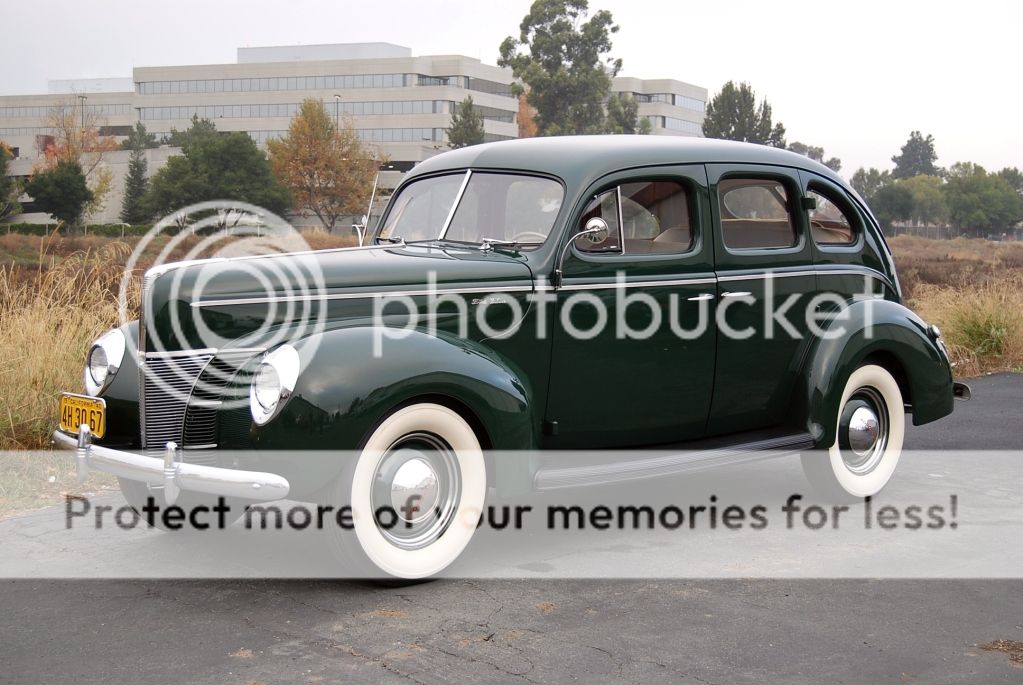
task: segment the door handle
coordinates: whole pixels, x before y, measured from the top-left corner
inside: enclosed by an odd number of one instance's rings
[[[695,302],[696,301],[704,301],[713,299],[715,296],[709,293],[705,293],[696,296],[687,298],[687,301]]]
[[[722,298],[742,297],[751,296],[752,292],[744,291],[742,292],[726,292],[721,295]]]

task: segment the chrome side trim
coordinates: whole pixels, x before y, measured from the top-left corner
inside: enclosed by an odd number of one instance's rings
[[[702,278],[675,279],[661,280],[631,281],[608,283],[572,283],[561,286],[559,290],[588,290],[645,287],[656,287],[689,285],[712,284],[716,283],[718,279],[711,277]]]
[[[806,276],[840,276],[861,275],[870,277],[887,282],[889,280],[883,274],[867,267],[852,266],[839,269],[811,269],[784,271],[773,271],[748,274],[724,275],[718,276],[718,281],[723,282],[754,280],[763,280],[769,278],[786,278]]]
[[[511,292],[532,292],[535,288],[531,285],[518,286],[455,288],[376,292],[338,293],[318,296],[312,295],[291,295],[283,296],[193,301],[190,305],[195,308],[201,307],[257,304],[277,302],[349,300],[358,299],[372,299],[380,297],[409,297],[433,295],[467,294]]]
[[[629,281],[623,282],[568,283],[558,288],[551,286],[509,286],[407,290],[401,291],[338,293],[322,295],[292,295],[206,300],[199,300],[189,303],[193,308],[287,302],[371,299],[379,297],[410,297],[431,295],[468,294],[512,292],[545,292],[561,290],[589,290],[646,287],[657,287],[714,284],[721,282],[727,282],[813,276],[840,276],[863,275],[887,282],[887,278],[882,274],[866,267],[855,267],[838,270],[815,270],[763,272],[751,274],[725,275],[714,277],[708,277]]]
[[[128,479],[164,487],[166,495],[179,490],[261,501],[268,501],[286,498],[290,490],[290,483],[282,476],[273,473],[246,471],[184,463],[178,459],[178,447],[172,443],[167,444],[163,457],[150,457],[93,445],[87,427],[76,436],[72,436],[59,431],[54,432],[53,439],[57,447],[74,451],[79,470],[79,478],[84,478],[92,469]]]

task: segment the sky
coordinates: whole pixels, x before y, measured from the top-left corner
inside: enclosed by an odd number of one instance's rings
[[[613,56],[624,60],[623,75],[651,78],[672,78],[706,87],[712,96],[728,80],[749,82],[771,104],[775,121],[785,124],[788,140],[819,146],[843,161],[842,175],[848,177],[860,166],[892,167],[891,160],[914,129],[934,136],[940,166],[968,160],[996,170],[1006,166],[1023,167],[1023,36],[1023,3],[1006,0],[956,2],[905,0],[837,2],[799,0],[700,2],[686,0],[590,0],[590,10],[609,9],[621,30],[613,36]],[[0,22],[6,29],[0,41],[0,95],[44,93],[48,79],[131,76],[131,67],[235,62],[237,47],[252,46],[383,41],[410,47],[414,55],[464,54],[494,65],[502,38],[515,33],[532,0],[388,0],[380,3],[344,0],[49,0],[0,0]]]

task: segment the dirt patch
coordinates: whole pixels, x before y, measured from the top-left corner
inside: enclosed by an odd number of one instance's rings
[[[1013,640],[996,640],[986,644],[979,645],[979,649],[986,651],[999,651],[1007,654],[1009,659],[1010,664],[1019,667],[1023,667],[1023,641]]]

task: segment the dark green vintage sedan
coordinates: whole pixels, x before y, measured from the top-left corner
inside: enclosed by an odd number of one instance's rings
[[[76,450],[79,467],[115,473],[130,504],[140,508],[149,496],[167,504],[219,496],[242,505],[283,498],[351,504],[355,524],[336,540],[384,573],[408,579],[436,574],[467,546],[486,497],[673,475],[695,468],[776,453],[800,453],[808,478],[828,495],[860,498],[878,493],[890,479],[901,454],[906,417],[921,425],[951,413],[954,397],[969,391],[954,381],[939,331],[904,306],[890,251],[864,201],[828,168],[790,152],[743,143],[641,136],[530,139],[481,145],[442,154],[416,167],[397,188],[375,232],[358,248],[161,265],[145,274],[140,319],[107,333],[91,349],[85,371],[85,393],[63,396],[56,443]],[[590,463],[558,458],[569,450],[616,450]],[[389,508],[401,525],[382,525],[378,511]]]

